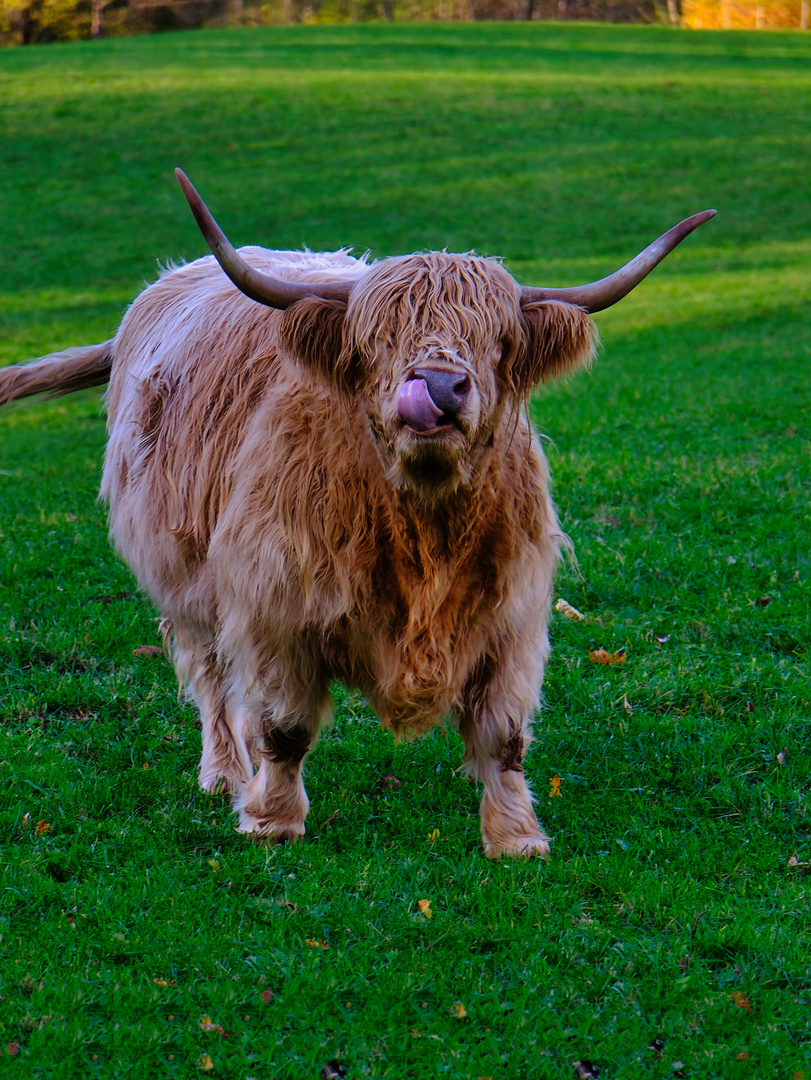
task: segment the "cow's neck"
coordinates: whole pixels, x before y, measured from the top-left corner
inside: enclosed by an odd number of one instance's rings
[[[470,571],[475,567],[482,569],[490,561],[487,549],[496,523],[502,518],[502,456],[498,444],[482,454],[481,467],[475,470],[475,484],[460,484],[455,490],[440,495],[425,493],[408,488],[388,489],[385,531],[388,535],[389,560],[409,609],[420,617],[428,617],[447,603],[462,602],[462,595],[466,590],[465,582],[472,584],[479,575]]]
[[[459,489],[440,498],[427,497],[410,489],[403,489],[393,492],[390,504],[390,525],[393,543],[406,567],[411,567],[420,578],[438,564],[456,563],[470,556],[479,517],[478,493],[468,488]]]

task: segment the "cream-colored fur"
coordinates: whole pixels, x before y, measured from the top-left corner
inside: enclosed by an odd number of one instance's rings
[[[520,289],[496,261],[436,252],[391,259],[366,267],[343,252],[321,255],[247,248],[241,254],[272,275],[300,280],[350,279],[365,270],[348,303],[303,299],[283,313],[260,306],[237,292],[211,257],[168,271],[133,303],[112,343],[107,448],[102,486],[113,541],[167,621],[178,675],[199,707],[203,723],[202,787],[231,791],[241,830],[276,840],[301,837],[309,804],[301,779],[302,762],[331,713],[329,682],[336,678],[366,693],[384,725],[400,736],[418,734],[451,716],[465,738],[465,767],[483,782],[482,838],[488,856],[548,854],[548,840],[537,824],[522,767],[548,655],[546,626],[561,535],[549,496],[546,463],[521,411],[532,384],[589,360],[594,350],[595,328],[582,309],[554,302],[521,306]],[[471,388],[454,423],[428,438],[398,417],[398,392],[414,369],[427,366],[468,375]]]

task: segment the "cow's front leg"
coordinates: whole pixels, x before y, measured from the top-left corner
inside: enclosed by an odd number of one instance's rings
[[[549,857],[549,838],[540,828],[532,805],[533,799],[524,775],[523,759],[531,740],[530,708],[516,703],[516,695],[507,694],[503,682],[481,670],[468,688],[459,727],[465,744],[464,764],[469,773],[483,782],[484,790],[480,810],[482,840],[486,856],[493,858],[509,855],[527,858],[534,856]]]
[[[252,779],[234,792],[234,808],[239,816],[239,831],[252,834],[258,839],[274,842],[293,842],[304,835],[309,802],[302,779],[303,761],[315,743],[320,729],[332,717],[332,698],[325,689],[322,694],[291,707],[291,703],[277,700],[265,704],[258,712],[250,743],[258,768]]]

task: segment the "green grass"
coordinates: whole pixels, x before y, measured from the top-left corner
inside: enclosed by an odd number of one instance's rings
[[[650,28],[534,25],[236,30],[0,52],[0,356],[5,362],[107,337],[160,259],[198,256],[204,247],[170,172],[182,164],[235,242],[325,248],[348,244],[383,255],[431,246],[499,253],[522,282],[568,284],[608,273],[680,217],[712,205],[720,212],[624,303],[598,317],[605,349],[592,373],[537,394],[533,415],[547,442],[558,504],[581,565],[561,572],[559,593],[590,616],[579,625],[555,616],[546,701],[528,766],[554,846],[550,864],[487,863],[479,849],[476,788],[456,772],[462,747],[453,731],[395,747],[356,695],[337,689],[339,719],[311,756],[309,838],[295,848],[259,850],[234,833],[227,804],[195,790],[200,736],[165,661],[132,655],[138,645],[157,642],[155,614],[107,546],[103,509],[95,502],[105,435],[97,394],[10,408],[0,418],[0,676],[2,686],[0,963],[0,1074],[41,1078],[197,1076],[208,1054],[219,1077],[312,1078],[337,1059],[351,1077],[573,1077],[572,1061],[591,1059],[604,1077],[811,1078],[809,902],[811,399],[809,129],[811,38],[797,34],[687,34]],[[628,650],[624,667],[598,668],[586,656],[596,646]],[[562,777],[562,798],[548,798],[552,775]],[[399,791],[377,786],[385,773],[401,780]]]

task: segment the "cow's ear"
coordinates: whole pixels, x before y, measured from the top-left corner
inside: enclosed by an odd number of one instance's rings
[[[596,327],[586,311],[576,305],[555,301],[541,301],[522,305],[525,340],[513,364],[513,380],[520,392],[528,392],[533,386],[572,371],[588,363],[594,356],[599,339]]]
[[[357,383],[358,365],[354,350],[348,348],[345,332],[347,304],[341,301],[310,297],[297,301],[284,311],[280,328],[280,337],[283,348],[320,376],[346,390],[351,391]]]

